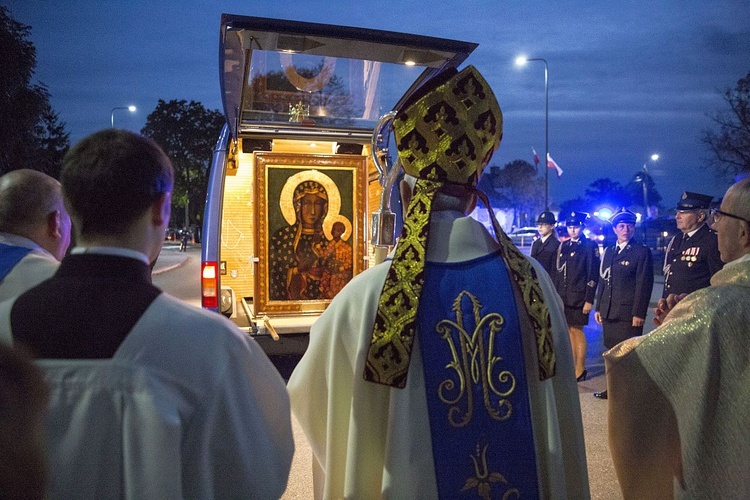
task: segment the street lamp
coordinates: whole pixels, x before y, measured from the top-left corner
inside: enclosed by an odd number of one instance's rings
[[[648,159],[643,165],[642,187],[643,191],[644,203],[644,210],[645,218],[650,218],[650,212],[648,202],[648,197],[647,182],[648,174],[647,165]],[[650,156],[650,160],[656,162],[659,158],[659,154],[653,154]]]
[[[528,58],[524,56],[518,56],[515,61],[517,66],[523,66],[530,61],[540,61],[544,63],[545,99],[545,154],[544,158],[545,172],[545,210],[549,211],[548,194],[548,179],[549,175],[548,160],[549,156],[548,149],[548,133],[549,129],[548,124],[548,115],[549,117],[548,108],[549,97],[548,88],[548,64],[546,60],[542,58]]]
[[[114,128],[114,112],[117,110],[127,110],[131,112],[131,113],[135,112],[137,108],[133,105],[128,105],[130,106],[124,106],[116,107],[112,108],[111,115],[111,127]]]

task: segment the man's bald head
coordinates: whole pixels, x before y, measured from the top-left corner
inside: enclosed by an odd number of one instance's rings
[[[63,257],[70,241],[70,221],[64,207],[61,186],[57,180],[41,172],[28,169],[20,169],[8,173],[0,177],[0,231],[25,237],[37,243],[59,259]]]
[[[722,201],[720,210],[728,215],[722,215],[717,222],[713,224],[713,229],[717,232],[718,244],[722,261],[728,263],[750,253],[750,177],[746,177],[731,186],[727,191]]]
[[[732,213],[746,220],[750,220],[750,176],[742,179],[731,186],[727,191],[725,198]]]

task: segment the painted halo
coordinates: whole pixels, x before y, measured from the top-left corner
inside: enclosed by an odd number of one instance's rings
[[[343,223],[345,227],[345,230],[341,237],[341,240],[346,241],[349,239],[352,234],[352,224],[350,220],[346,217],[340,214],[332,217],[326,217],[323,224],[323,230],[326,237],[329,241],[333,239],[332,232],[332,228],[335,222],[339,222]]]
[[[326,191],[328,198],[328,211],[323,223],[325,234],[328,239],[331,239],[331,235],[330,230],[332,226],[338,219],[341,207],[341,200],[340,193],[337,186],[331,178],[325,174],[317,170],[306,170],[297,173],[289,177],[286,181],[282,189],[280,197],[279,206],[283,216],[289,225],[294,225],[296,222],[296,213],[294,207],[293,197],[294,191],[299,184],[306,181],[313,181],[322,185]],[[346,235],[351,234],[351,223],[348,223]],[[346,226],[347,222],[342,221]]]

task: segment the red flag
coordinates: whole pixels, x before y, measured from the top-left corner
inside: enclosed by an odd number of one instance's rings
[[[550,168],[555,169],[559,179],[561,175],[562,175],[563,171],[555,161],[554,161],[549,153],[547,153],[547,167]]]
[[[532,148],[533,155],[534,159],[535,166],[539,167],[538,166],[540,161],[538,156],[534,148]]]

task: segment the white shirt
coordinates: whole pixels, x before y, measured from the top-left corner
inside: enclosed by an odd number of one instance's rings
[[[687,237],[692,237],[698,230],[702,228],[702,226],[706,223],[699,225],[697,228],[687,233],[683,233],[683,234],[687,234]]]
[[[110,361],[140,368],[162,380],[159,398],[151,404],[162,414],[171,413],[177,440],[177,457],[162,456],[162,460],[179,462],[164,465],[152,474],[181,472],[180,476],[155,479],[152,484],[180,483],[183,498],[209,499],[240,498],[278,499],[285,490],[294,449],[288,395],[282,378],[257,343],[224,316],[191,306],[162,292],[147,309],[117,350]],[[101,446],[109,451],[102,456],[90,455],[79,448],[79,434],[103,431],[110,424],[101,418],[97,425],[67,428],[48,421],[48,429],[59,429],[55,442],[60,444],[50,456],[51,485],[50,498],[90,498],[98,495],[79,494],[94,489],[98,483],[111,483],[106,467],[122,463],[115,446]],[[0,342],[11,342],[10,312],[14,301],[0,303]],[[143,441],[154,429],[128,436],[128,428],[123,428],[124,443],[133,445]],[[144,471],[140,469],[130,477],[126,473],[123,491],[131,491]],[[173,443],[168,446],[150,443],[166,455],[175,455]],[[170,498],[135,494],[127,498]],[[143,451],[144,458],[153,454],[147,445]],[[96,383],[82,390],[97,390]],[[111,471],[112,476],[124,471]],[[64,397],[57,403],[66,404]]]
[[[75,246],[70,252],[72,255],[87,254],[87,253],[94,254],[127,257],[141,261],[150,266],[150,262],[148,258],[144,253],[131,249],[119,247],[106,247],[102,246],[90,247],[83,247]]]

